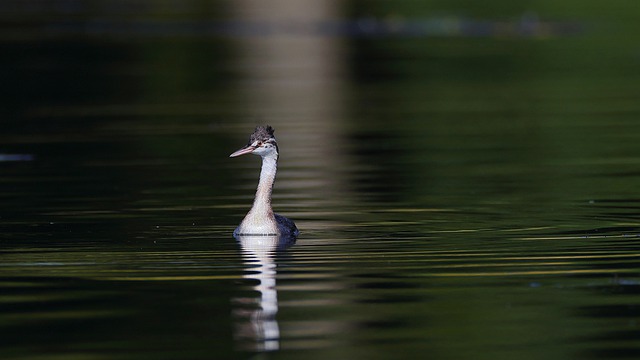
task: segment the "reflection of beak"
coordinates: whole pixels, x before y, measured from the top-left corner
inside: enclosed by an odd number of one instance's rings
[[[230,157],[235,157],[246,154],[252,153],[255,149],[255,147],[250,145],[248,145],[236,151],[229,156]]]

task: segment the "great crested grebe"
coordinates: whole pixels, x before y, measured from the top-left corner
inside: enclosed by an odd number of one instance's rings
[[[278,148],[276,140],[274,136],[274,129],[270,126],[263,127],[258,126],[250,137],[249,143],[244,147],[231,154],[230,157],[236,157],[242,155],[251,153],[262,157],[262,164],[259,182],[256,193],[253,205],[243,220],[233,233],[234,237],[246,235],[277,235],[281,237],[298,237],[299,231],[294,222],[286,217],[274,213],[271,206],[271,195],[277,169],[278,152]]]

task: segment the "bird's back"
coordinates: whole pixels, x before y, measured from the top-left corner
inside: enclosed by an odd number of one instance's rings
[[[296,237],[299,235],[299,231],[294,222],[291,220],[283,216],[278,214],[274,214],[279,231],[281,236]]]

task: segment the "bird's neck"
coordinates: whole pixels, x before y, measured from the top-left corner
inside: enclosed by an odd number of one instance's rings
[[[263,157],[260,178],[256,193],[255,199],[252,207],[241,223],[237,230],[238,233],[244,235],[273,235],[278,234],[278,229],[274,214],[271,207],[271,195],[277,167],[277,155]]]
[[[271,205],[272,190],[277,169],[277,155],[267,156],[262,157],[262,164],[259,183],[258,185],[254,202],[251,212],[255,215],[264,216],[271,218],[274,217]]]

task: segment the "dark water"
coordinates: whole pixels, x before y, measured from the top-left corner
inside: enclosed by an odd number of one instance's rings
[[[640,148],[639,47],[633,36],[638,30],[631,5],[620,2],[581,8],[537,2],[526,8],[498,1],[492,12],[465,1],[452,4],[292,2],[284,10],[255,3],[165,2],[162,8],[149,4],[56,2],[3,5],[2,65],[2,128],[0,142],[0,350],[3,359],[204,359],[242,358],[385,359],[410,358],[457,359],[632,359],[640,356]],[[252,127],[265,122],[275,126],[281,154],[273,202],[275,210],[295,220],[302,234],[295,244],[281,244],[274,238],[233,240],[231,234],[251,204],[259,170],[258,157],[227,158],[229,154],[245,144]]]

